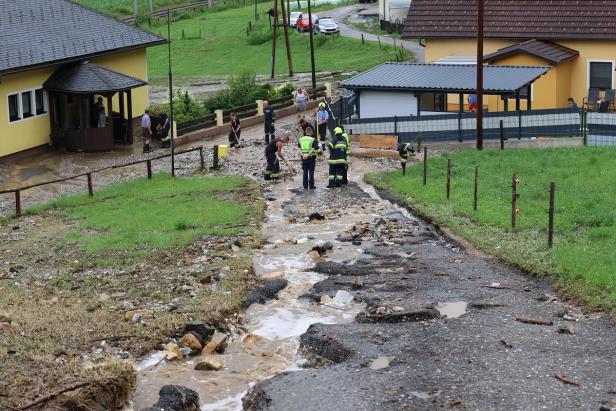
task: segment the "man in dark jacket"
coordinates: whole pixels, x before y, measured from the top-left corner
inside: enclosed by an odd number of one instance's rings
[[[268,101],[264,101],[263,104],[264,120],[265,142],[266,145],[270,143],[270,140],[274,138],[275,134],[275,129],[274,125],[275,121],[275,113],[273,109],[269,105]]]
[[[277,138],[273,138],[266,146],[265,151],[265,155],[267,162],[266,171],[265,169],[264,178],[266,180],[278,180],[280,173],[280,164],[279,160],[286,161],[282,153],[283,148],[285,144],[289,141],[287,135],[283,135]]]
[[[346,142],[341,133],[334,136],[333,141],[327,141],[326,144],[330,152],[330,156],[328,161],[329,167],[329,183],[327,187],[328,188],[340,187],[342,184],[344,169],[346,165],[346,151],[347,147]]]
[[[409,156],[413,156],[415,155],[415,151],[413,147],[410,143],[400,143],[397,148],[400,158],[403,174],[404,176],[406,173],[406,164]]]

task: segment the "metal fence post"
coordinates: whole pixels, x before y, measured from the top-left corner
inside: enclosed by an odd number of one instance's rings
[[[147,160],[146,165],[147,163],[147,175],[148,179],[151,179],[152,177],[152,167],[151,160]]]
[[[19,190],[15,190],[15,203],[16,217],[21,217],[21,205],[20,192]]]
[[[344,109],[344,105],[343,98],[342,95],[339,99],[339,116],[340,125],[344,117],[343,113]]]
[[[427,147],[424,146],[424,158],[423,177],[423,185],[426,186],[427,184],[427,173],[428,169],[427,158]]]
[[[551,181],[550,186],[549,209],[548,233],[548,248],[552,248],[553,244],[554,224],[554,207],[555,187],[555,183]]]
[[[201,171],[204,171],[205,169],[205,160],[203,147],[200,147],[200,163]]]
[[[500,145],[500,149],[503,150],[504,150],[504,127],[503,120],[500,120],[499,125],[499,131]]]
[[[398,126],[397,122],[398,123],[397,117],[395,114],[394,119],[394,135],[398,136]]]
[[[218,145],[214,145],[213,150],[213,164],[211,168],[212,169],[218,169],[219,167],[219,147]]]
[[[586,146],[588,145],[588,131],[587,116],[587,112],[586,110],[582,110],[580,114],[581,128],[582,135],[583,139],[583,145]]]
[[[474,211],[477,211],[478,205],[478,173],[479,167],[475,165],[474,184],[473,207]]]
[[[447,178],[446,191],[446,195],[448,200],[450,199],[451,179],[451,159],[448,159],[447,166]]]
[[[87,178],[88,192],[89,196],[93,196],[94,194],[93,192],[92,177],[91,173],[87,173]]]

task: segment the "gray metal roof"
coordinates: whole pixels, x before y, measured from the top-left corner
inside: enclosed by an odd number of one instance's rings
[[[146,82],[97,65],[88,61],[65,66],[58,69],[43,85],[46,90],[66,93],[81,94],[85,93],[89,94],[94,93],[104,94],[112,92],[121,91],[143,86],[147,84]]]
[[[476,88],[476,65],[452,64],[419,64],[397,63],[385,63],[342,82],[340,86],[350,89],[393,89],[417,91],[474,92]],[[484,89],[486,93],[497,94],[514,93],[533,82],[548,71],[550,67],[502,66],[493,66],[485,65],[484,70]]]
[[[0,74],[25,70],[36,67],[77,60],[82,58],[163,43],[165,39],[146,31],[67,0],[0,0]]]

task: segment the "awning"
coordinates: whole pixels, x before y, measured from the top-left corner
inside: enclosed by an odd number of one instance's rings
[[[86,61],[76,64],[63,66],[54,72],[50,78],[43,84],[43,88],[48,91],[72,94],[107,94],[131,89],[147,85],[147,82],[100,66],[91,62]]]
[[[545,60],[551,64],[556,65],[575,58],[579,56],[579,51],[563,46],[559,44],[547,41],[542,41],[533,39],[500,49],[493,53],[484,56],[484,61],[491,63],[498,60],[518,54],[527,54]]]
[[[476,65],[452,64],[418,64],[396,63],[385,63],[342,82],[341,86],[348,89],[392,90],[426,92],[473,93],[476,91]],[[488,94],[505,95],[514,94],[522,90],[549,71],[550,67],[510,66],[494,66],[486,65],[483,70],[484,78],[484,92]]]

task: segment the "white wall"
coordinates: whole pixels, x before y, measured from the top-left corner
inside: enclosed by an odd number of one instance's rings
[[[373,118],[382,117],[405,116],[416,115],[417,111],[417,99],[412,92],[380,91],[362,91],[359,93],[360,109],[360,118]]]

